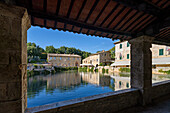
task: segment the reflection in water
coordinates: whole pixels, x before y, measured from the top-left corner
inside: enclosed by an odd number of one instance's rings
[[[66,72],[58,73],[54,75],[41,75],[30,77],[28,78],[27,95],[28,107],[32,107],[46,104],[61,101],[73,99],[83,97],[99,94],[110,92],[118,90],[130,88],[130,74],[128,73],[123,73],[105,74],[89,72],[76,72],[70,71],[72,72]],[[160,80],[170,79],[169,75],[159,75],[154,75],[153,78],[153,82],[162,81]]]

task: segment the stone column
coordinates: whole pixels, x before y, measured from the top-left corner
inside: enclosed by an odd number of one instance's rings
[[[27,31],[31,25],[30,22],[27,12],[28,11],[24,8],[15,6],[4,4],[0,2],[0,113],[24,113],[27,103]]]
[[[141,104],[144,105],[145,105],[151,102],[151,97],[150,93],[152,85],[152,53],[150,49],[152,45],[152,39],[153,41],[154,37],[145,36],[141,36],[139,37],[138,37],[129,41],[129,42],[131,45],[131,87],[134,88],[138,88],[140,91],[142,96],[141,100]]]

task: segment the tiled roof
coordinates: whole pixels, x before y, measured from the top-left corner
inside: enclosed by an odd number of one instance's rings
[[[169,20],[165,20],[168,18],[170,10],[169,5],[170,7],[170,0],[16,0],[16,4],[27,8],[29,13],[31,17],[31,21],[33,26],[37,26],[55,29],[77,33],[81,33],[84,34],[97,36],[110,38],[114,40],[115,39],[128,40],[132,38],[135,38],[141,34],[147,34],[155,36],[155,41],[166,42],[169,38],[169,31],[170,33],[169,24]]]

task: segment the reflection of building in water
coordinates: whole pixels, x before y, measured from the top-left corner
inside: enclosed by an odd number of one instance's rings
[[[47,78],[47,89],[50,88],[48,89],[55,88],[69,87],[73,86],[78,85],[81,83],[81,76],[77,73],[63,73],[65,74],[61,73],[59,73],[55,76],[52,76]]]
[[[111,78],[112,78],[116,81],[114,82],[115,86],[115,90],[118,90],[130,88],[130,78],[128,77],[121,77],[115,76],[111,76]]]
[[[89,72],[91,73],[85,73],[83,72],[79,74],[82,76],[82,80],[89,83],[103,86],[109,86],[110,84],[110,76],[102,76],[101,74],[101,77],[99,73],[95,73]]]

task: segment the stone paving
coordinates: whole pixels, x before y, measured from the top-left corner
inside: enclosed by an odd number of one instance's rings
[[[136,107],[124,110],[120,112],[117,113],[170,113],[170,96],[167,98],[163,100],[165,101],[160,100],[162,101],[158,100],[152,104],[148,106],[144,107]]]

